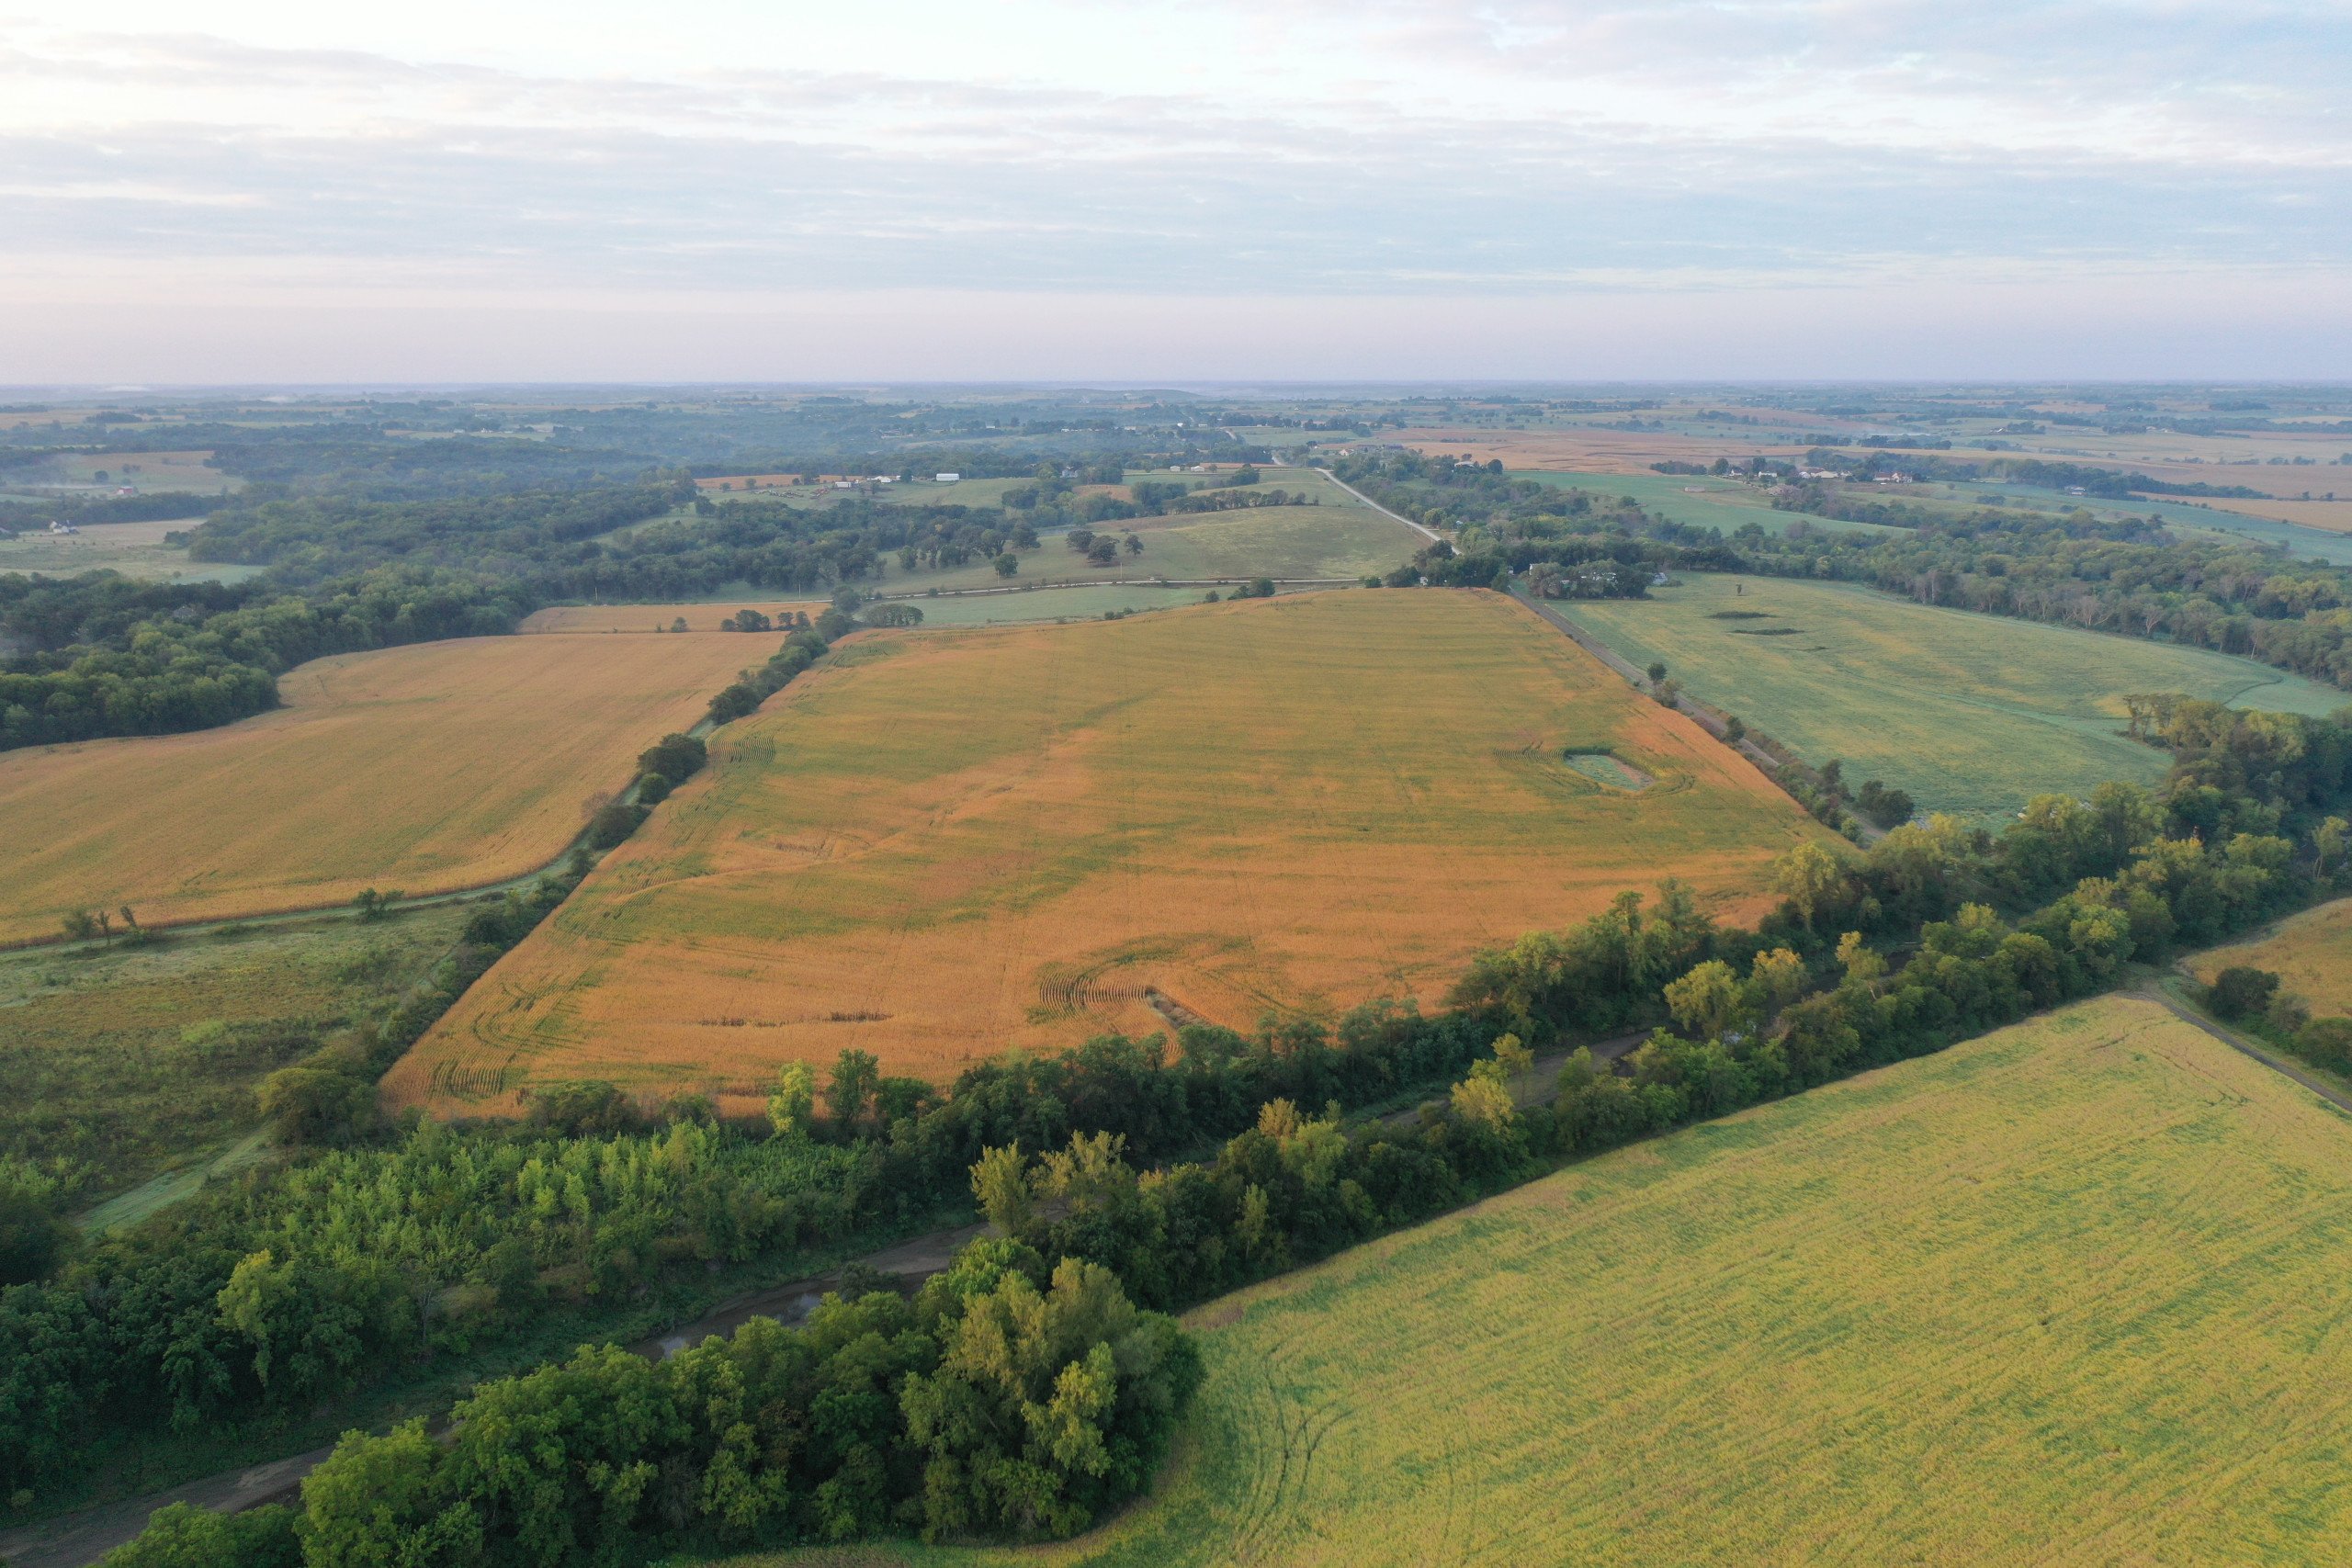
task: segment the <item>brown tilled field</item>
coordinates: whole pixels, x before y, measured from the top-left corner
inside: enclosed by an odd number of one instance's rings
[[[511,1111],[530,1084],[602,1077],[650,1093],[692,1089],[755,1110],[780,1064],[871,1049],[890,1071],[943,1078],[1004,1048],[1051,1049],[1198,1017],[1249,1031],[1267,1013],[1328,1015],[1373,996],[1440,999],[1473,950],[1589,915],[1617,893],[1679,875],[1727,917],[1759,913],[1768,863],[1818,829],[1758,773],[1691,724],[1640,697],[1520,605],[1487,593],[1356,591],[1171,610],[1114,623],[861,635],[754,716],[718,732],[711,772],[684,787],[538,931],[487,975],[387,1080],[394,1100],[452,1112]],[[1568,751],[1608,751],[1655,781],[1638,794],[1601,784],[1565,760]]]
[[[595,797],[628,784],[636,754],[665,731],[689,727],[737,670],[772,654],[779,637],[707,632],[667,637],[550,636],[474,638],[316,660],[280,678],[285,708],[225,728],[182,736],[115,739],[0,753],[0,942],[54,934],[66,910],[130,905],[146,924],[234,917],[342,903],[368,886],[421,893],[476,886],[530,873],[560,853],[582,825]]]

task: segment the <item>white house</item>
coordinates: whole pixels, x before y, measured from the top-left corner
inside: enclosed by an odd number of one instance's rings
[[[937,472],[934,476],[934,482],[945,483],[957,482],[961,478],[960,472],[955,471]]]

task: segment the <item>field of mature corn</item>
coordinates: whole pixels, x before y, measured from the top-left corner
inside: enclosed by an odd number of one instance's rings
[[[2352,899],[2340,899],[2293,917],[2256,941],[2200,953],[2189,964],[2198,978],[2209,984],[2222,968],[2242,964],[2279,974],[2284,992],[2301,998],[2315,1016],[2352,1016]]]
[[[864,635],[714,742],[713,769],[683,789],[548,922],[486,976],[387,1080],[395,1100],[452,1110],[510,1109],[528,1083],[603,1077],[645,1090],[694,1089],[755,1110],[780,1064],[871,1049],[891,1071],[943,1077],[1008,1047],[1058,1048],[1107,1031],[1148,1032],[1196,1015],[1248,1031],[1267,1012],[1334,1012],[1374,995],[1441,998],[1472,950],[1594,913],[1617,893],[1679,874],[1735,919],[1760,913],[1768,863],[1816,829],[1750,767],[1689,721],[1641,698],[1521,604],[1486,593],[1354,591],[1190,607],[1112,623]],[[1569,750],[1612,751],[1657,782],[1638,793],[1598,783],[1563,760]]]
[[[1645,600],[1563,604],[1561,610],[1640,667],[1662,660],[1690,694],[1765,729],[1813,764],[1843,758],[1849,784],[1875,776],[1910,792],[1921,807],[1993,822],[2015,813],[2035,793],[2085,794],[2109,778],[2154,784],[2169,762],[2165,754],[2123,737],[2124,695],[2173,691],[2245,706],[2322,716],[2346,705],[2347,694],[2245,659],[2071,628],[1920,605],[1858,588],[1765,578],[1695,575]]]
[[[2298,1087],[2144,1001],[2083,1005],[1918,1060],[1600,1157],[1542,1182],[1196,1312],[1209,1372],[1193,1433],[1156,1497],[1091,1538],[1053,1551],[975,1552],[891,1548],[758,1561],[1002,1568],[1481,1563],[1944,1564],[2300,1563],[2342,1561],[2352,1506],[2352,1123]]]
[[[54,934],[65,911],[130,904],[142,923],[180,922],[344,903],[368,886],[417,893],[468,887],[528,874],[560,853],[590,815],[592,799],[629,783],[637,753],[665,731],[689,727],[738,668],[765,659],[781,639],[710,631],[682,636],[540,636],[461,639],[312,660],[280,679],[284,708],[229,727],[180,736],[113,739],[0,753],[0,942]]]

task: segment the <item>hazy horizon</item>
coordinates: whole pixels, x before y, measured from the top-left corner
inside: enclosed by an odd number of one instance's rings
[[[1653,5],[1547,3],[1081,6],[1031,0],[982,11],[904,0],[832,9],[690,0],[656,17],[608,3],[460,7],[440,0],[366,15],[227,0],[192,28],[184,8],[128,0],[92,22],[0,17],[0,201],[12,232],[0,264],[0,384],[1300,383],[2332,379],[2352,368],[2352,134],[2334,102],[2352,68],[2352,13],[2341,5],[1922,5],[1919,0]]]

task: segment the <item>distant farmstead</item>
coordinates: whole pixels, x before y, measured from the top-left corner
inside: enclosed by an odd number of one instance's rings
[[[953,471],[943,471],[935,474],[934,479],[935,482],[946,483],[959,481],[961,478],[960,472]]]

